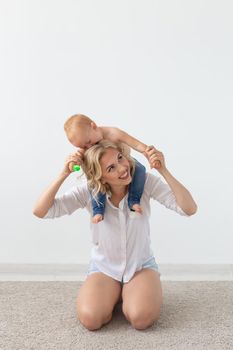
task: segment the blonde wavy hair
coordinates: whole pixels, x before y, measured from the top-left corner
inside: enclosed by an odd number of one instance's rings
[[[123,145],[125,144],[119,143],[114,143],[110,141],[106,140],[102,140],[97,144],[94,145],[85,152],[82,167],[83,171],[87,178],[88,187],[92,194],[97,201],[97,196],[99,192],[111,195],[111,188],[107,183],[103,184],[101,180],[102,178],[102,171],[100,163],[102,156],[106,153],[108,149],[115,149],[119,151],[129,162],[130,166],[130,172],[132,177],[135,170],[135,163],[134,159],[130,156],[128,148]]]

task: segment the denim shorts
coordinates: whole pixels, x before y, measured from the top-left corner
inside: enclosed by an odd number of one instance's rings
[[[160,276],[158,265],[156,262],[154,257],[150,257],[146,262],[142,264],[142,269],[148,268],[153,270],[159,273]],[[101,272],[93,261],[90,261],[88,270],[87,275],[90,275],[97,272]]]

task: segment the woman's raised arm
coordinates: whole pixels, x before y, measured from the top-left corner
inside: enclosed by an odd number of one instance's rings
[[[150,148],[144,153],[148,159],[151,165],[151,167],[154,167],[155,161],[159,160],[161,165],[159,169],[157,167],[156,169],[163,177],[171,189],[175,196],[177,204],[187,215],[192,215],[196,213],[197,209],[197,205],[192,197],[192,196],[188,190],[172,175],[166,167],[163,153],[155,149],[154,147],[150,146]]]
[[[33,210],[33,214],[39,218],[43,218],[51,207],[53,205],[55,197],[58,191],[62,184],[65,180],[70,174],[71,172],[69,168],[69,164],[73,162],[74,163],[76,164],[77,158],[77,154],[75,154],[77,153],[71,154],[66,158],[63,170],[62,171],[59,175],[50,185],[40,196],[36,202],[34,207]]]

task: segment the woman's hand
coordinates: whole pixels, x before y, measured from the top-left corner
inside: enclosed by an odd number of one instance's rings
[[[63,173],[69,175],[72,171],[73,173],[73,165],[82,165],[83,161],[84,150],[82,149],[78,149],[76,152],[71,154],[66,158],[64,166]]]
[[[144,154],[148,160],[151,168],[154,168],[160,172],[166,169],[164,156],[163,153],[158,150],[153,146],[148,146],[144,153]]]

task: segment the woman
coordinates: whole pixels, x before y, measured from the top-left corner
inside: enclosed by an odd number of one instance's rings
[[[147,173],[144,190],[141,200],[142,214],[131,212],[127,205],[127,193],[134,169],[134,161],[119,144],[115,144],[105,140],[98,143],[85,152],[83,168],[87,178],[87,183],[81,185],[59,197],[55,198],[57,192],[64,181],[70,175],[69,162],[76,162],[76,154],[69,156],[65,163],[64,169],[58,177],[41,196],[35,205],[34,214],[41,218],[53,218],[72,213],[77,209],[86,207],[91,214],[91,200],[90,191],[95,195],[100,191],[107,194],[104,220],[97,224],[92,224],[92,238],[93,244],[91,262],[86,280],[80,289],[77,300],[77,315],[81,323],[89,330],[96,330],[111,320],[114,306],[122,298],[122,310],[128,321],[137,329],[144,329],[152,325],[159,318],[162,301],[162,294],[160,277],[153,253],[150,247],[149,222],[150,208],[149,202],[152,197],[168,208],[173,210],[182,215],[192,215],[196,212],[197,207],[191,195],[186,188],[173,177],[166,167],[163,154],[151,146],[146,155],[152,168],[155,161],[160,161],[161,165],[158,171],[167,183],[162,182],[159,177]]]

